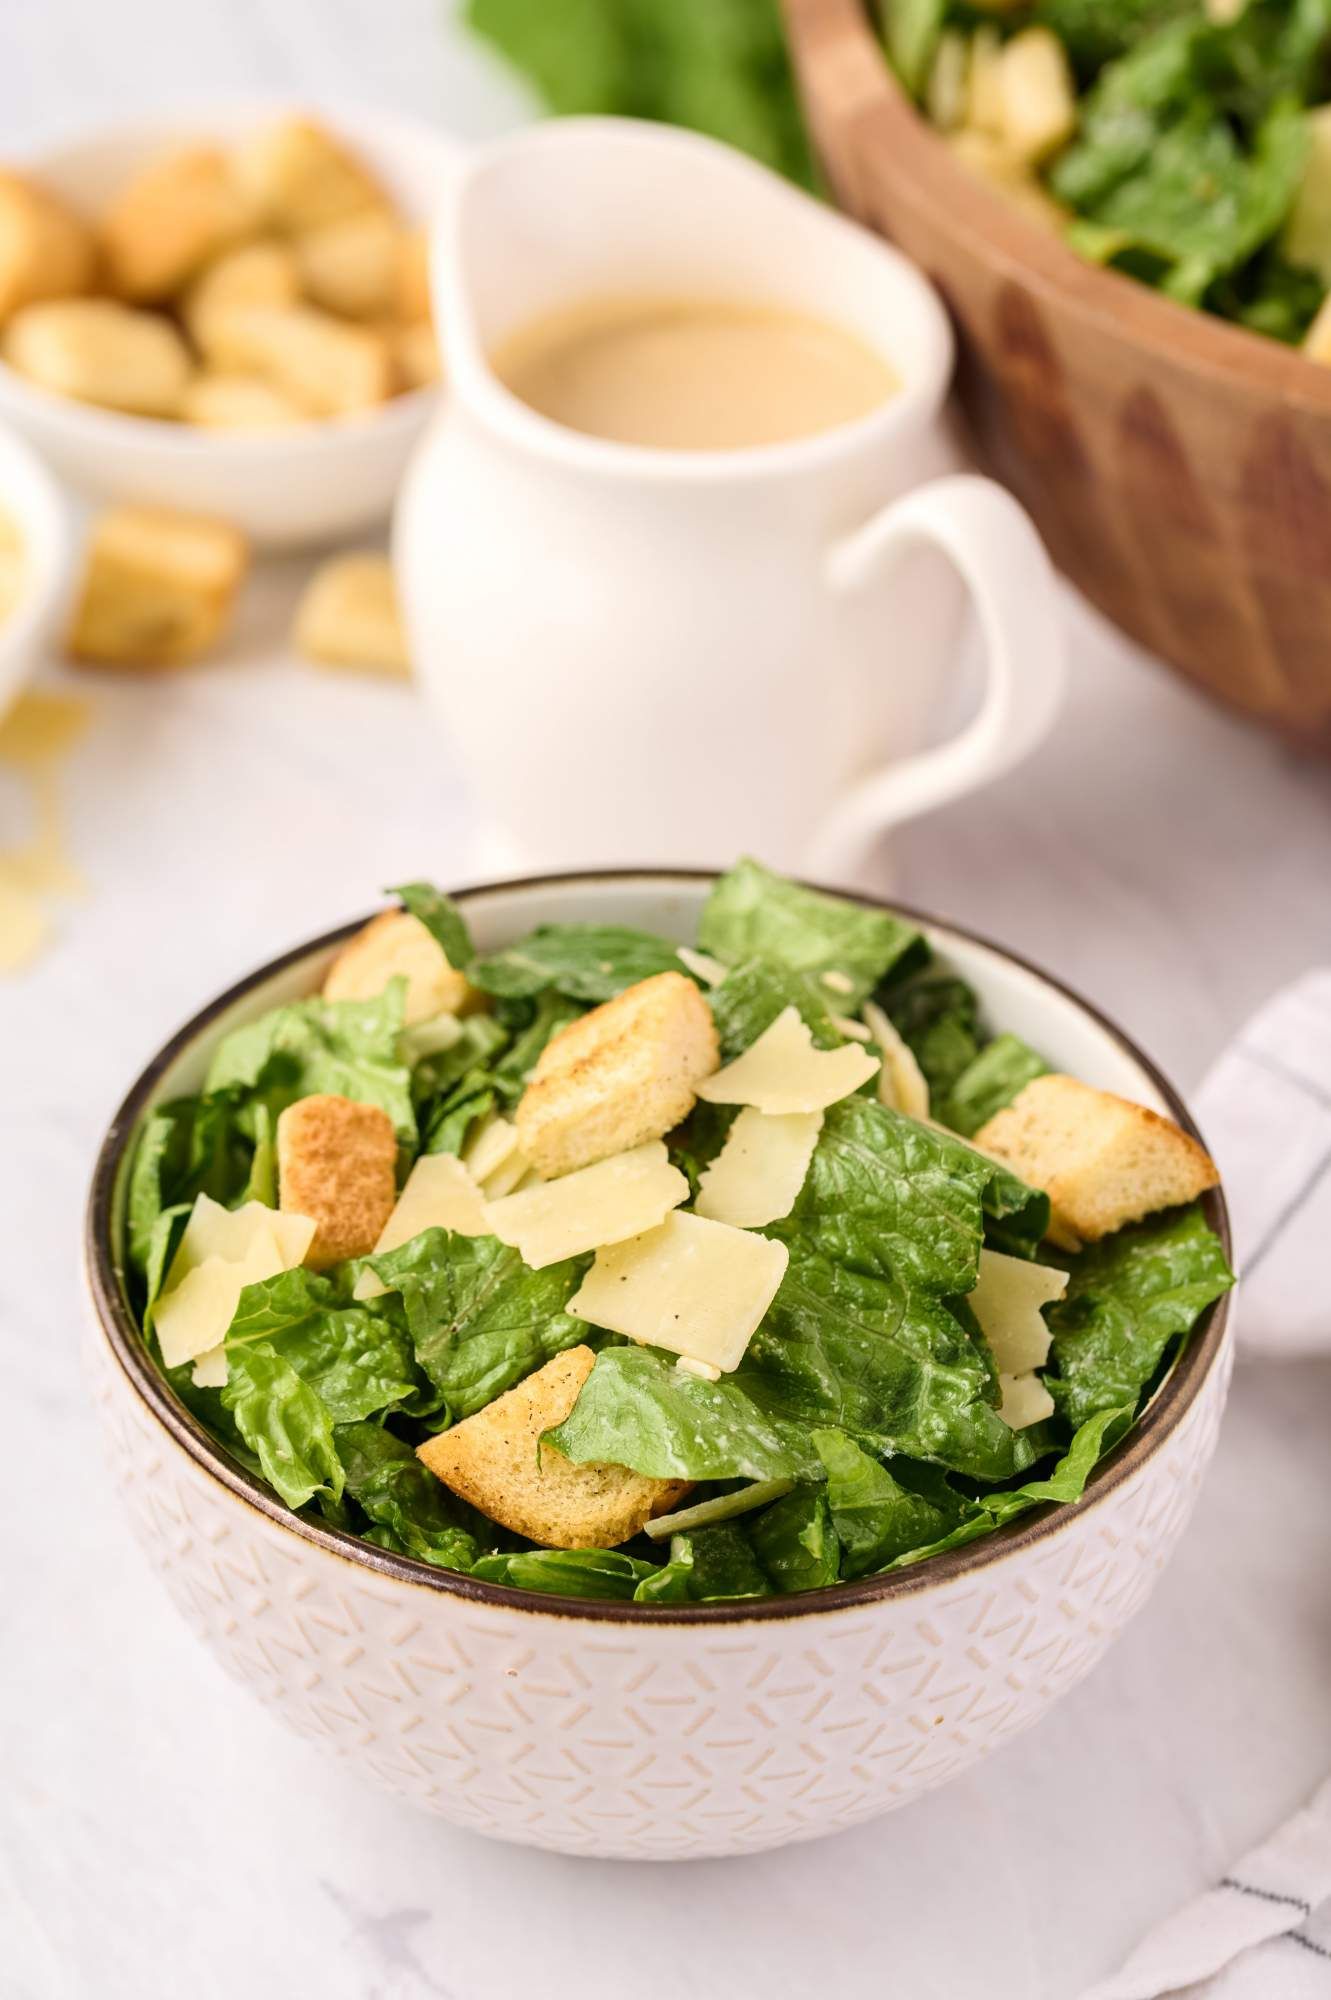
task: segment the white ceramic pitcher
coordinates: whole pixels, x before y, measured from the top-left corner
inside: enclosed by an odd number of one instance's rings
[[[434,244],[434,287],[451,393],[415,461],[399,503],[394,546],[412,646],[426,688],[447,722],[481,816],[499,831],[507,860],[540,865],[649,860],[718,864],[743,849],[777,864],[850,879],[882,831],[988,781],[1024,757],[1050,726],[1061,688],[1060,626],[1049,564],[1031,523],[1003,489],[973,476],[927,480],[945,459],[939,417],[954,357],[949,325],[935,291],[899,253],[721,145],[664,127],[598,118],[543,124],[482,152],[462,177]],[[486,357],[516,327],[578,301],[636,295],[746,301],[797,310],[841,325],[887,358],[901,392],[862,420],[792,443],[718,452],[641,449],[578,434],[532,412],[496,379]],[[943,745],[921,748],[956,666],[960,576],[976,606],[985,649],[985,686],[971,719]]]

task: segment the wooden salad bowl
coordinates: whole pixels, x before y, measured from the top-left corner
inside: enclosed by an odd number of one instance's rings
[[[1181,306],[1122,275],[1089,265],[963,166],[917,112],[892,74],[863,0],[781,0],[815,148],[835,198],[848,213],[890,238],[927,271],[947,300],[960,336],[958,390],[979,457],[1016,493],[1035,519],[1058,566],[1119,626],[1221,702],[1309,746],[1331,753],[1331,372],[1274,341]]]

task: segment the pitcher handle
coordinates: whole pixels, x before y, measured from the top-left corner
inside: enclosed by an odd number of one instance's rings
[[[831,548],[826,577],[834,594],[852,596],[876,580],[902,555],[921,546],[935,547],[950,559],[974,601],[985,651],[986,686],[976,714],[957,734],[942,744],[864,777],[839,801],[814,838],[808,863],[811,873],[831,879],[851,877],[873,841],[893,827],[992,781],[1026,757],[1047,734],[1060,704],[1064,680],[1064,646],[1053,570],[1039,535],[1021,506],[997,483],[971,474],[942,478],[904,495]]]

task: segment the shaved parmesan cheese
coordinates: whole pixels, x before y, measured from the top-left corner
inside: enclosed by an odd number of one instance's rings
[[[658,1139],[558,1178],[486,1203],[484,1210],[490,1233],[518,1250],[525,1264],[536,1269],[654,1230],[670,1212],[689,1196],[687,1177],[669,1163],[665,1142]]]
[[[929,1086],[914,1054],[884,1009],[868,1001],[863,1010],[866,1021],[883,1056],[883,1063],[879,1074],[878,1095],[881,1103],[912,1118],[928,1121],[930,1109]]]
[[[505,1163],[487,1175],[482,1184],[482,1190],[487,1199],[496,1200],[506,1196],[528,1180],[533,1170],[525,1155],[520,1150],[514,1152]]]
[[[697,1095],[710,1102],[748,1105],[774,1115],[821,1110],[852,1093],[879,1071],[879,1062],[859,1047],[845,1046],[825,1052],[815,1048],[809,1028],[794,1006],[787,1007],[743,1054],[697,1085]]]
[[[676,1360],[675,1367],[677,1372],[691,1375],[701,1380],[718,1381],[722,1371],[708,1362],[702,1361],[690,1356],[682,1355]]]
[[[1001,1400],[998,1415],[1014,1430],[1024,1429],[1053,1415],[1055,1411],[1054,1402],[1041,1378],[1032,1371],[1018,1373],[1000,1373],[999,1381]]]
[[[231,1212],[203,1193],[196,1200],[152,1317],[165,1367],[174,1368],[192,1360],[199,1363],[194,1379],[203,1386],[222,1386],[227,1378],[223,1343],[244,1287],[275,1276],[302,1263],[315,1234],[315,1221],[297,1214],[278,1212],[255,1200]]]
[[[821,976],[823,984],[831,991],[841,995],[848,995],[854,991],[854,982],[848,974],[838,970],[827,970]]]
[[[430,1228],[441,1228],[469,1237],[489,1234],[482,1196],[464,1162],[452,1154],[424,1155],[416,1161],[371,1254],[378,1255],[400,1247]],[[362,1301],[382,1294],[387,1288],[372,1270],[363,1270],[353,1291],[355,1298]]]
[[[644,1525],[644,1533],[653,1540],[666,1540],[673,1534],[738,1516],[774,1501],[792,1490],[795,1482],[789,1479],[772,1479],[753,1483],[734,1492],[717,1495],[671,1513],[656,1516]]]
[[[518,1150],[518,1135],[514,1124],[499,1116],[494,1116],[485,1123],[464,1150],[463,1158],[475,1182],[479,1185],[507,1163]]]
[[[723,982],[728,975],[728,968],[715,958],[707,954],[688,947],[678,947],[676,955],[687,971],[709,986],[716,986]]]
[[[627,1337],[702,1361],[727,1373],[737,1367],[784,1276],[789,1254],[785,1245],[727,1225],[676,1211],[660,1227],[624,1243],[598,1250],[593,1266],[566,1310],[574,1316]]]
[[[874,1038],[869,1027],[862,1022],[847,1016],[831,1015],[830,1019],[839,1032],[851,1039],[869,1044]]]
[[[402,1031],[398,1038],[398,1048],[402,1059],[410,1066],[427,1057],[442,1052],[455,1045],[462,1035],[462,1027],[454,1012],[442,1012]]]
[[[1000,1373],[1018,1375],[1045,1365],[1052,1335],[1042,1316],[1042,1307],[1066,1294],[1068,1277],[1063,1271],[983,1248],[979,1257],[979,1278],[967,1300],[992,1350]]]
[[[702,1174],[694,1211],[701,1216],[738,1227],[759,1227],[789,1215],[803,1185],[823,1122],[822,1111],[770,1115],[749,1106],[739,1112],[720,1153]]]

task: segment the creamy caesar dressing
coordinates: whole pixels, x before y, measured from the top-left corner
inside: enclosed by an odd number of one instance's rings
[[[507,338],[490,357],[493,370],[512,393],[538,413],[570,429],[615,443],[677,450],[731,450],[791,441],[857,421],[891,398],[899,383],[882,356],[837,325],[780,308],[721,301],[635,298],[591,301],[541,317]]]

